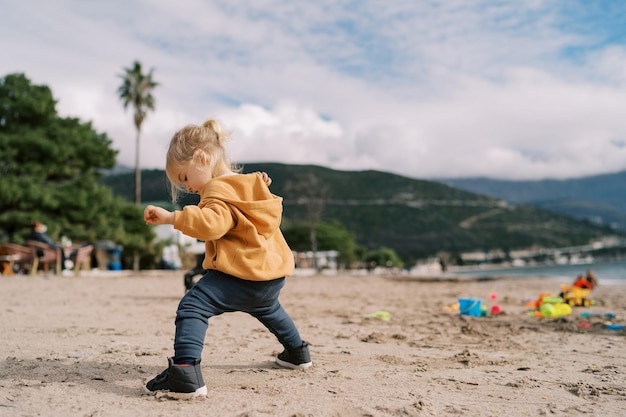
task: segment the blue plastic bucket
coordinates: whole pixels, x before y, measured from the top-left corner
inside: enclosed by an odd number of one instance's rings
[[[459,301],[459,310],[461,315],[480,317],[481,315],[481,299],[467,298],[461,298],[457,301]]]

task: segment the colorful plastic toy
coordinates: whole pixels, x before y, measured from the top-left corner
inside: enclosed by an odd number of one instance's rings
[[[587,307],[593,304],[593,301],[586,298],[591,292],[591,289],[583,288],[573,285],[573,286],[562,284],[561,287],[562,291],[560,295],[564,302],[568,303],[572,307],[578,306],[582,306]]]

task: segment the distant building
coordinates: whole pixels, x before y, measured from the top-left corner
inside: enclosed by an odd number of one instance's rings
[[[293,252],[295,261],[296,268],[303,269],[308,269],[317,267],[317,269],[327,269],[338,270],[338,264],[339,252],[332,250],[330,251],[318,251],[314,253],[313,251],[301,252]]]
[[[486,251],[482,251],[466,252],[461,254],[460,256],[463,262],[470,264],[475,263],[492,262],[496,260],[501,261],[506,258],[506,254],[503,250],[497,249],[496,250]]]

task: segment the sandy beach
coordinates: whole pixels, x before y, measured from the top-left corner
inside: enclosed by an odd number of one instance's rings
[[[601,284],[592,292],[593,307],[576,307],[570,315],[558,318],[530,317],[525,302],[544,292],[559,293],[561,281],[553,279],[453,279],[439,280],[385,276],[317,276],[289,278],[280,299],[311,346],[313,367],[303,371],[282,370],[274,364],[274,357],[282,349],[273,336],[254,319],[240,312],[211,319],[201,363],[209,394],[202,400],[178,401],[142,394],[142,384],[165,368],[172,351],[175,309],[184,291],[181,272],[152,271],[135,274],[125,271],[118,273],[85,273],[79,277],[36,276],[0,277],[0,416],[152,416],[287,417],[334,416],[626,416],[626,331],[607,329],[605,313],[615,314],[612,324],[626,324],[626,283]],[[453,308],[459,297],[480,297],[487,306],[500,305],[503,314],[481,317],[460,316]],[[583,319],[580,312],[598,313]]]

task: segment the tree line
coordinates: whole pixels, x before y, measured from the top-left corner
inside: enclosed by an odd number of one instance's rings
[[[141,221],[142,208],[114,195],[111,189],[98,181],[103,170],[113,168],[116,164],[117,151],[112,148],[112,141],[105,133],[97,132],[91,124],[72,117],[63,117],[58,114],[51,89],[45,85],[35,85],[21,72],[0,77],[0,172],[2,176],[0,183],[0,242],[24,243],[33,221],[46,222],[50,236],[58,240],[65,235],[77,241],[96,242],[102,240],[111,240],[123,246],[125,256],[144,257],[147,263],[156,256],[153,242],[154,232]]]
[[[105,170],[115,167],[118,152],[112,148],[112,142],[106,133],[97,132],[90,122],[59,115],[56,108],[57,103],[50,88],[45,85],[35,85],[23,73],[7,74],[0,79],[0,170],[2,177],[0,184],[0,242],[24,243],[34,221],[40,221],[48,224],[48,234],[58,241],[65,235],[74,240],[94,243],[103,240],[110,240],[123,247],[124,265],[138,269],[151,268],[157,265],[160,248],[154,241],[155,233],[142,220],[141,183],[141,168],[138,156],[135,165],[134,203],[117,195],[101,181]],[[356,244],[352,235],[338,222],[320,222],[321,205],[317,207],[315,195],[304,193],[301,198],[307,201],[308,216],[287,226],[285,234],[294,251],[339,250],[341,263],[347,266],[359,260],[401,266],[400,258],[388,249],[367,251]],[[144,75],[140,64],[136,61],[131,67],[125,68],[118,94],[125,108],[131,106],[136,133],[136,151],[139,155],[141,126],[149,110],[154,110],[155,102],[152,92],[157,85],[151,71]],[[293,188],[304,187],[294,183]]]

